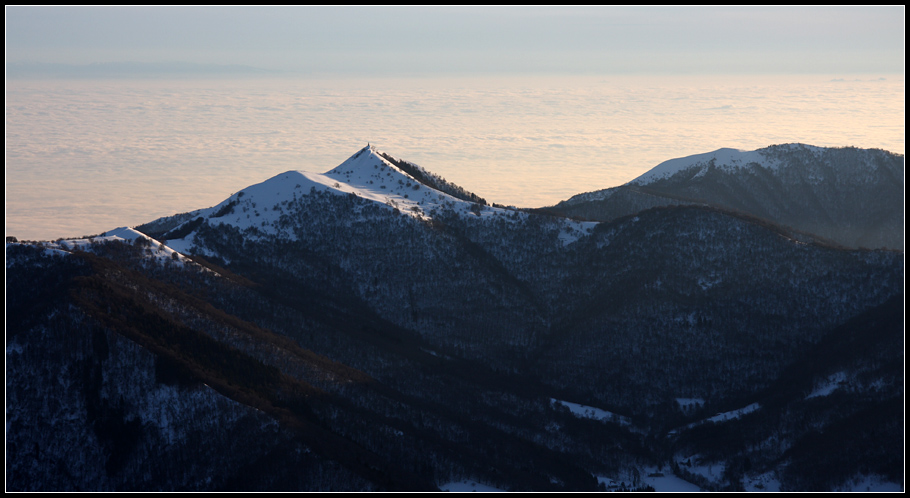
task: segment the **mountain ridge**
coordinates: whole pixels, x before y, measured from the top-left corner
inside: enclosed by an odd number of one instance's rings
[[[298,195],[306,195],[315,190],[341,195],[354,195],[415,217],[427,219],[430,211],[445,209],[456,209],[463,212],[473,210],[477,216],[482,216],[480,207],[487,203],[481,198],[415,165],[380,152],[373,146],[367,146],[357,152],[338,166],[322,174],[296,170],[292,170],[276,175],[265,181],[242,189],[215,206],[169,217],[165,217],[140,225],[159,235],[163,236],[189,220],[197,218],[224,218],[223,222],[230,222],[242,228],[246,228],[257,222],[262,227],[262,220],[242,221],[250,218],[238,215],[233,210],[242,203],[251,204],[242,199],[245,195],[250,194],[269,203],[276,196],[278,204],[285,204]],[[398,166],[403,164],[414,173],[424,178],[419,179]]]
[[[867,472],[898,483],[904,469],[894,445],[866,444],[864,437],[849,436],[849,450],[840,451],[816,431],[842,433],[858,421],[867,433],[898,434],[901,348],[883,347],[903,337],[896,304],[903,289],[903,252],[847,249],[757,217],[698,203],[641,210],[601,223],[486,205],[436,190],[371,147],[365,147],[328,173],[286,172],[232,194],[218,205],[81,240],[7,244],[9,335],[7,343],[8,488],[25,490],[120,489],[165,490],[431,490],[466,479],[505,490],[592,491],[607,478],[644,489],[659,468],[708,490],[738,490],[771,480],[782,490],[834,489]],[[802,369],[806,351],[837,351]],[[869,348],[855,347],[870,329],[878,337]],[[824,473],[812,472],[811,461],[823,462]],[[774,385],[797,386],[775,396]],[[576,414],[579,405],[598,416]]]
[[[650,207],[679,204],[705,204],[741,212],[829,239],[847,247],[888,248],[903,249],[903,208],[904,156],[877,149],[828,148],[797,144],[785,144],[749,151],[726,149],[665,161],[646,173],[622,186],[577,195],[543,211],[592,220],[605,221]]]

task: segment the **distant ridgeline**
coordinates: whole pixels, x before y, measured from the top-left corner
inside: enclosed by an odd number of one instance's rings
[[[904,156],[877,149],[839,148],[823,148],[799,144],[774,145],[754,151],[727,149],[667,161],[625,185],[575,196],[545,210],[567,216],[599,221],[608,221],[652,207],[687,204],[707,205],[743,213],[816,235],[850,248],[886,248],[903,250],[904,199]]]

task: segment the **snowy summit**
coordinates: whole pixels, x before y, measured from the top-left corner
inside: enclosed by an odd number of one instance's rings
[[[507,209],[488,206],[485,200],[412,163],[394,157],[378,150],[372,145],[367,145],[338,166],[324,173],[291,170],[277,175],[261,183],[245,188],[214,207],[191,212],[181,216],[184,225],[172,228],[167,235],[168,245],[182,252],[192,247],[192,236],[181,241],[192,230],[182,229],[201,217],[212,225],[224,224],[234,226],[241,230],[253,228],[261,234],[293,238],[295,236],[281,229],[281,217],[289,214],[289,206],[300,197],[323,192],[338,195],[354,196],[377,203],[383,207],[417,219],[431,220],[437,212],[448,211],[482,220],[498,218],[507,214],[524,220],[528,214]],[[592,223],[569,222],[573,226],[561,238],[566,245],[586,233]]]

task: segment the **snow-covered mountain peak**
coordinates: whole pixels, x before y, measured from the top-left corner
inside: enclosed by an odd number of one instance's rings
[[[217,224],[224,223],[235,226],[243,230],[254,227],[261,232],[274,235],[279,232],[280,218],[289,212],[290,206],[299,198],[314,192],[324,192],[339,195],[351,195],[380,204],[391,210],[397,209],[404,214],[420,218],[430,218],[429,212],[436,209],[450,209],[467,212],[473,210],[480,211],[469,203],[419,181],[391,161],[395,161],[418,174],[422,173],[438,179],[421,168],[378,151],[373,145],[361,149],[338,166],[325,173],[316,173],[304,171],[288,171],[275,176],[261,183],[250,186],[234,194],[218,205],[190,213],[182,218],[183,223],[172,228],[167,234],[169,239],[174,233],[183,234],[182,226],[187,226],[200,217]]]
[[[387,158],[395,159],[387,154],[381,152],[372,145],[369,145],[360,150],[338,166],[327,172],[325,174],[352,186],[372,191],[375,185],[384,185],[392,179],[391,185],[379,188],[387,191],[390,186],[400,180],[406,183],[420,183],[417,179],[391,162]]]
[[[474,212],[478,217],[486,201],[472,193],[413,163],[397,158],[379,150],[373,145],[367,145],[338,166],[322,175],[301,172],[309,180],[338,193],[353,194],[359,197],[382,203],[394,209],[399,209],[409,215],[424,218],[429,217],[429,212],[435,209],[451,209],[464,212]]]
[[[338,166],[324,174],[331,175],[345,175],[361,169],[373,168],[374,166],[383,165],[384,162],[373,145],[368,145],[359,150]]]
[[[200,216],[245,229],[254,226],[263,231],[270,232],[280,217],[297,198],[308,195],[312,192],[326,192],[339,195],[351,195],[405,211],[410,215],[421,216],[425,210],[422,206],[457,200],[446,194],[425,186],[390,162],[373,146],[367,145],[338,166],[324,173],[291,170],[277,175],[261,183],[250,186],[234,194],[218,205],[192,213],[193,218]]]
[[[175,250],[185,252],[193,248],[196,229],[203,224],[211,226],[229,225],[248,233],[251,238],[270,237],[297,241],[298,235],[292,228],[301,214],[301,207],[312,196],[335,195],[359,199],[345,208],[360,213],[371,205],[399,214],[422,220],[434,219],[439,215],[455,215],[481,220],[523,221],[529,214],[505,208],[488,206],[485,200],[410,162],[396,158],[368,145],[328,172],[287,171],[258,184],[247,187],[232,195],[216,206],[154,221],[149,224]],[[587,234],[594,224],[567,220],[559,237],[563,244],[568,244]]]

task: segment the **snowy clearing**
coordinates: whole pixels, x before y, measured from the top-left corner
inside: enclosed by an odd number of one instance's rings
[[[761,408],[760,403],[753,403],[745,407],[717,414],[711,417],[691,423],[683,427],[683,429],[688,429],[708,422],[719,423],[737,419],[747,414],[755,411]]]
[[[702,398],[677,398],[675,399],[681,410],[685,412],[697,409],[703,407],[706,401]]]
[[[606,410],[570,402],[558,400],[551,398],[551,404],[556,405],[562,405],[568,408],[572,414],[578,417],[599,420],[605,422],[610,422],[617,423],[624,426],[631,426],[632,422],[629,418]]]
[[[807,399],[817,397],[821,397],[829,395],[840,387],[845,384],[847,379],[846,372],[838,372],[828,376],[825,381],[823,381],[816,385],[812,392],[804,399]]]

